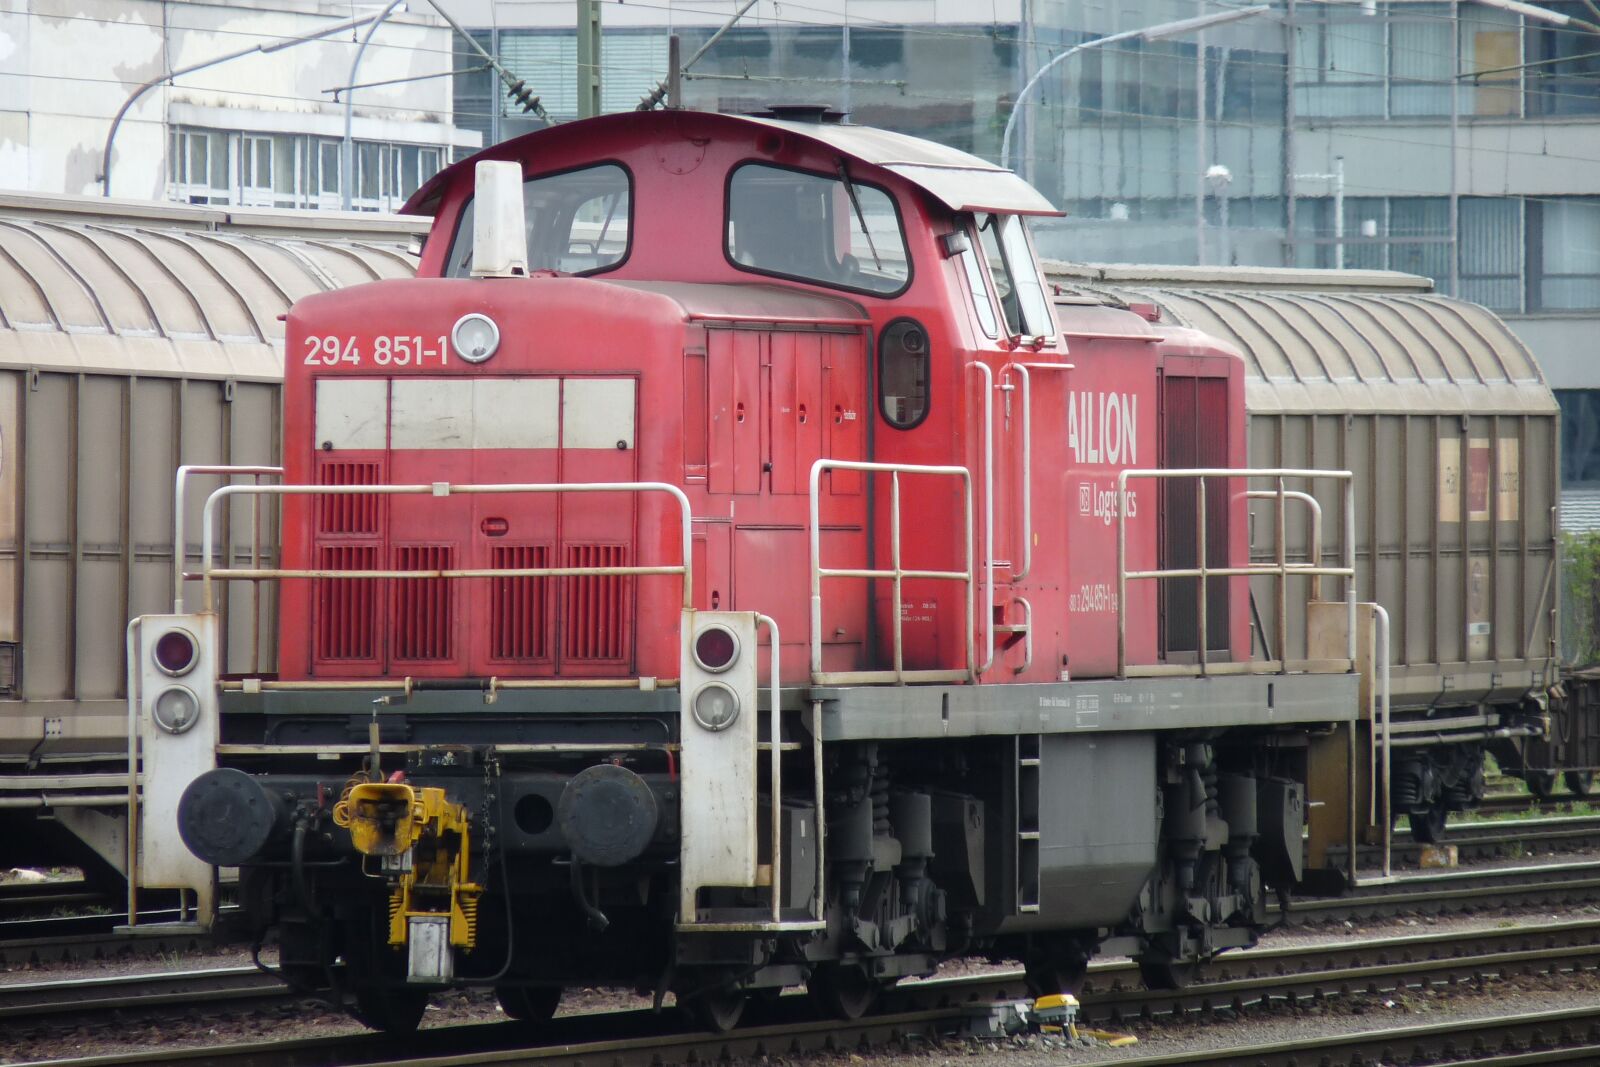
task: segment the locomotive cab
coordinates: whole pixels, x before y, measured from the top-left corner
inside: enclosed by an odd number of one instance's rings
[[[360,1017],[386,1029],[414,1026],[434,988],[491,984],[514,1017],[548,1015],[565,985],[613,983],[675,994],[712,1027],[732,1026],[747,993],[806,982],[826,1011],[859,1015],[884,985],[963,953],[1023,959],[1041,991],[1070,985],[1100,945],[1138,956],[1155,983],[1260,933],[1267,892],[1302,880],[1306,733],[1353,720],[1359,683],[1352,593],[1324,650],[1253,657],[1247,581],[1290,571],[1248,562],[1246,499],[1324,472],[1245,471],[1241,362],[1224,344],[1119,307],[1053,312],[1026,226],[1050,204],[1009,171],[923,140],[845,125],[670,112],[608,116],[530,134],[442,172],[407,207],[435,218],[416,276],[301,299],[288,317],[282,477],[233,478],[205,500],[193,612],[137,620],[129,634],[145,779],[141,885],[187,887],[208,919],[219,866],[237,866],[251,922],[278,930],[285,977],[309,989],[348,989]],[[273,671],[227,643],[264,601],[221,595],[239,582],[277,588]],[[248,560],[214,558],[213,528],[247,521],[262,508],[280,532]],[[203,648],[181,699],[159,653],[175,629]],[[1350,571],[1299,563],[1295,578]]]

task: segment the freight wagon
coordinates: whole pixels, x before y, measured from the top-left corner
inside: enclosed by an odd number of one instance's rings
[[[309,294],[414,272],[415,257],[406,247],[425,227],[413,219],[337,213],[223,209],[64,196],[0,193],[0,824],[0,867],[68,860],[96,864],[70,848],[77,837],[93,842],[107,863],[122,868],[119,821],[127,790],[126,625],[133,616],[170,607],[174,599],[174,484],[180,465],[274,467],[279,463],[283,320],[291,303]],[[248,632],[268,633],[275,617],[271,592],[259,604],[234,612],[236,669],[271,669],[273,650]],[[238,552],[248,552],[252,536],[243,528],[228,538]],[[253,591],[243,586],[230,593],[248,605]],[[197,543],[181,546],[192,560]],[[185,508],[197,520],[198,500]]]

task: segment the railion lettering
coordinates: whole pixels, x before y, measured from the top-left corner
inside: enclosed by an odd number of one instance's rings
[[[1068,390],[1067,444],[1077,463],[1137,466],[1137,394],[1080,391]]]

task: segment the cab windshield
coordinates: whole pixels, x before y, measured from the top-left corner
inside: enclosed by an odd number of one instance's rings
[[[845,174],[825,175],[760,164],[746,164],[734,170],[728,185],[726,252],[733,265],[741,269],[877,295],[896,295],[907,287],[911,272],[901,221],[892,196],[881,188],[849,180]]]
[[[529,270],[552,270],[576,274],[594,273],[618,266],[628,256],[631,213],[631,183],[629,173],[617,164],[606,164],[529,179],[523,185]],[[446,277],[470,276],[473,245],[474,202],[469,200],[462,212],[445,269]]]

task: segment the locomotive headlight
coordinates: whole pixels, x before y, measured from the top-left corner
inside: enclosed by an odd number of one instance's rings
[[[155,642],[152,653],[155,664],[162,672],[175,677],[183,675],[193,669],[197,660],[197,644],[192,634],[182,629],[172,629],[161,635]]]
[[[168,733],[181,734],[193,727],[200,715],[200,703],[194,692],[184,686],[174,685],[161,692],[152,705],[152,716],[157,726]]]
[[[694,658],[700,667],[710,673],[719,673],[728,669],[738,657],[740,648],[737,636],[728,628],[714,625],[703,630],[696,636],[693,648]]]
[[[477,364],[488,360],[497,350],[500,340],[500,333],[494,321],[480,313],[470,313],[461,317],[453,326],[451,334],[452,343],[457,355],[467,362]]]
[[[709,731],[719,731],[727,728],[737,719],[740,709],[739,698],[733,689],[718,680],[707,683],[696,692],[692,701],[692,714],[698,724]]]

